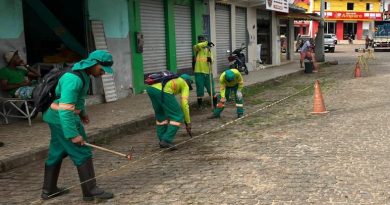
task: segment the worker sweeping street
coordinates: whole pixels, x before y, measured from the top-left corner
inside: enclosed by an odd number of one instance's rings
[[[204,88],[206,87],[207,92],[211,98],[214,94],[214,86],[212,73],[211,68],[213,61],[210,48],[215,45],[213,43],[206,41],[204,36],[200,35],[198,38],[198,44],[194,45],[193,48],[195,56],[195,60],[194,73],[195,77],[196,89],[198,108],[202,108],[203,106]]]
[[[220,118],[220,115],[224,109],[226,101],[230,100],[231,93],[234,93],[235,97],[236,106],[237,112],[237,118],[238,118],[242,117],[244,113],[243,102],[243,96],[242,92],[243,84],[243,78],[239,71],[236,69],[228,69],[221,74],[220,79],[220,93],[215,95],[214,97],[214,101],[216,105],[213,111],[213,115],[208,118],[211,119],[216,118]]]
[[[57,187],[57,183],[63,158],[69,156],[73,163],[77,168],[82,190],[84,201],[90,201],[96,199],[109,199],[115,196],[111,193],[97,187],[92,157],[91,147],[84,145],[87,141],[87,136],[83,124],[89,124],[89,119],[85,107],[85,100],[89,90],[90,82],[89,74],[96,78],[100,78],[104,73],[112,73],[112,68],[113,62],[112,55],[107,51],[101,50],[97,50],[89,54],[88,58],[80,61],[73,66],[71,71],[67,72],[60,77],[58,83],[55,88],[55,99],[47,110],[43,110],[43,120],[48,123],[51,133],[51,137],[47,159],[45,163],[45,167],[44,180],[41,199],[48,199],[68,192],[70,191]]]
[[[160,142],[159,143],[160,148],[168,148],[171,150],[177,150],[176,146],[173,144],[174,138],[184,119],[186,126],[187,132],[191,134],[191,126],[189,106],[188,100],[189,96],[189,91],[192,90],[192,80],[190,76],[186,74],[179,75],[175,74],[171,74],[168,72],[162,72],[162,74],[151,74],[144,83],[149,84],[146,89],[146,90],[151,100],[154,111],[155,112],[157,136]],[[181,94],[181,108],[175,97],[176,94]],[[153,77],[157,82],[153,84]],[[158,77],[163,76],[165,77]]]

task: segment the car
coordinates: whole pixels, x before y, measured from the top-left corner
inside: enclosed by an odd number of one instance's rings
[[[337,44],[338,40],[335,34],[333,33],[328,33],[324,35],[331,35],[333,39],[335,44]]]
[[[324,49],[330,51],[328,52],[333,52],[331,53],[335,52],[335,43],[334,39],[331,34],[324,34]]]
[[[295,49],[296,47],[295,51],[298,52],[299,52],[301,47],[303,44],[304,43],[307,41],[311,42],[311,44],[314,44],[314,40],[311,36],[305,35],[303,35],[299,37],[296,42]]]

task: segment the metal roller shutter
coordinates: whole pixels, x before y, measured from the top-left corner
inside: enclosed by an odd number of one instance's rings
[[[159,71],[166,70],[166,44],[165,29],[164,6],[162,0],[143,0],[140,2],[141,10],[141,29],[144,36],[143,64],[144,68],[144,73],[149,73]]]
[[[176,45],[176,53],[177,69],[188,69],[192,67],[192,45],[191,22],[191,13],[190,6],[175,5],[174,9],[175,23]]]
[[[247,21],[246,17],[247,13],[246,8],[244,8],[236,7],[236,33],[235,31],[236,37],[236,39],[235,48],[233,49],[240,48],[242,43],[244,43],[246,47],[247,45]],[[246,61],[247,59],[247,49],[246,51]]]
[[[228,68],[227,50],[231,50],[230,19],[231,18],[230,13],[230,6],[228,5],[224,5],[216,4],[216,41],[217,39],[216,44],[217,58],[216,62],[217,64],[218,72],[220,72]]]

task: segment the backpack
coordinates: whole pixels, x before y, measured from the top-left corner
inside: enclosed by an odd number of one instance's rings
[[[165,85],[169,80],[177,78],[181,75],[177,74],[176,74],[169,71],[162,71],[160,72],[152,73],[147,76],[144,82],[148,85],[152,85],[158,83],[162,83],[162,84],[163,89]]]
[[[160,72],[152,73],[147,76],[144,82],[148,85],[152,85],[157,83],[161,83],[162,85],[162,91],[163,91],[164,88],[166,84],[169,80],[175,79],[181,76],[178,74],[173,73],[169,71],[162,71]],[[164,98],[163,97],[164,92],[162,92],[162,93],[162,102]]]
[[[81,79],[83,83],[83,88],[85,84],[85,80],[82,76],[81,72],[77,71],[73,71],[69,66],[69,68],[63,69],[54,68],[43,77],[42,82],[37,85],[33,92],[33,97],[34,105],[36,109],[37,112],[44,112],[49,108],[51,104],[54,100],[60,98],[55,95],[55,90],[60,78],[66,73],[72,73],[76,75]]]

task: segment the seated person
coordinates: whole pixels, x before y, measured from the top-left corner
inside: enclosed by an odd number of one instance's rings
[[[31,99],[33,90],[35,87],[32,82],[33,79],[37,79],[40,75],[37,71],[31,68],[22,60],[17,51],[9,51],[4,54],[4,59],[7,64],[4,68],[0,69],[0,86],[2,90],[7,92],[12,97],[24,99]],[[18,67],[23,66],[24,68]]]
[[[314,47],[313,46],[309,46],[305,54],[304,60],[305,59],[311,61],[313,65],[313,72],[318,72],[318,67],[316,63],[314,51]]]

